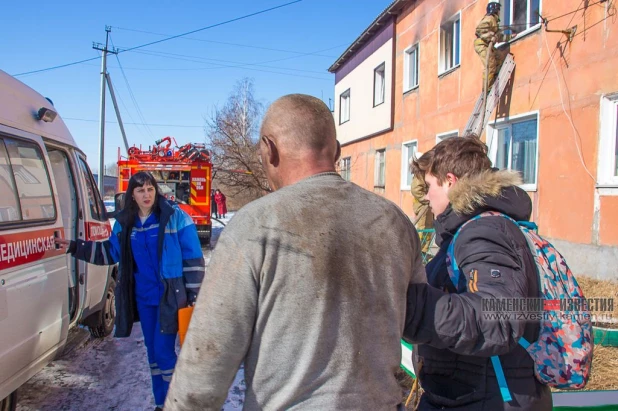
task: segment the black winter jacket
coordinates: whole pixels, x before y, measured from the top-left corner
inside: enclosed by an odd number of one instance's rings
[[[492,170],[472,178],[460,179],[449,193],[450,205],[436,220],[436,241],[440,248],[438,253],[426,267],[428,284],[411,284],[408,293],[408,308],[404,339],[414,344],[413,362],[424,392],[419,409],[496,410],[528,410],[543,411],[552,409],[551,393],[548,387],[539,383],[534,376],[532,359],[517,342],[523,335],[529,342],[538,339],[539,323],[515,318],[496,320],[483,315],[481,299],[515,297],[540,297],[539,280],[535,263],[524,236],[516,225],[501,216],[484,217],[467,225],[458,236],[454,251],[461,273],[467,284],[475,284],[458,295],[447,271],[446,253],[449,245],[458,228],[465,222],[484,211],[499,211],[518,221],[528,221],[531,214],[531,202],[526,192],[517,187],[519,176],[513,172]],[[503,402],[490,356],[499,355],[513,400],[508,403]]]

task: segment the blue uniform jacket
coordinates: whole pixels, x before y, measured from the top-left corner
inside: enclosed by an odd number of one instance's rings
[[[205,264],[196,228],[191,218],[176,205],[172,205],[160,195],[158,201],[160,209],[157,254],[159,258],[159,274],[164,290],[159,302],[161,333],[172,334],[178,332],[178,309],[183,308],[195,302],[204,276]],[[98,265],[110,265],[119,262],[119,276],[116,288],[116,337],[129,337],[133,323],[139,320],[136,307],[134,270],[135,264],[131,247],[130,234],[126,228],[131,217],[122,211],[117,215],[113,231],[108,240],[100,242],[78,240],[72,241],[68,251],[77,258]]]

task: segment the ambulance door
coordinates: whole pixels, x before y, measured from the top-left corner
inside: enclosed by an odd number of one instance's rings
[[[64,230],[64,238],[68,240],[75,240],[77,231],[78,200],[75,179],[69,158],[69,153],[62,149],[47,145],[48,155],[53,173],[57,191],[60,199],[60,205]],[[79,292],[76,261],[70,254],[66,254],[69,282],[69,313],[72,323],[76,318],[78,313],[79,301]]]
[[[100,241],[107,240],[111,232],[111,227],[106,214],[105,208],[100,196],[93,177],[87,164],[84,157],[78,154],[78,166],[84,186],[82,188],[83,197],[82,210],[80,217],[80,237],[85,240],[90,241]],[[78,262],[80,282],[84,282],[86,287],[86,300],[85,307],[92,307],[98,304],[102,301],[107,288],[110,266],[100,266],[80,261]]]

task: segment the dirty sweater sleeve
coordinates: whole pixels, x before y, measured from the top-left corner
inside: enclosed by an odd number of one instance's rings
[[[221,410],[234,377],[250,346],[257,309],[258,289],[255,270],[248,262],[242,249],[235,239],[237,231],[232,226],[228,226],[219,239],[196,303],[185,341],[181,350],[165,403],[165,410]]]
[[[455,254],[462,275],[466,280],[468,290],[460,294],[450,294],[426,284],[412,284],[408,291],[408,313],[403,338],[413,344],[428,344],[436,348],[445,349],[464,355],[489,356],[505,354],[515,348],[524,331],[525,321],[515,315],[498,317],[489,315],[483,311],[483,300],[493,300],[505,298],[523,298],[528,296],[528,289],[523,265],[515,250],[511,241],[503,231],[494,230],[490,239],[486,231],[467,229],[462,231],[455,248]]]

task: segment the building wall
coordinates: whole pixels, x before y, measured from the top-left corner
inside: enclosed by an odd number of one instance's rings
[[[575,271],[601,277],[616,276],[614,267],[618,264],[618,185],[599,187],[597,165],[599,156],[615,155],[599,149],[601,125],[611,119],[601,117],[600,107],[603,96],[618,92],[618,22],[606,18],[609,2],[590,6],[586,9],[550,22],[550,29],[563,29],[578,24],[577,34],[571,43],[565,42],[566,36],[559,33],[546,33],[540,26],[508,44],[517,64],[512,79],[490,124],[506,121],[525,114],[538,115],[538,158],[536,187],[527,187],[534,206],[533,218],[539,225],[541,234],[569,247],[567,258]],[[436,144],[436,135],[453,130],[462,131],[481,92],[483,64],[474,51],[473,44],[475,27],[485,13],[486,2],[467,0],[427,0],[412,2],[397,18],[395,31],[396,41],[394,103],[394,130],[358,143],[344,145],[342,153],[352,157],[351,180],[372,191],[375,149],[386,147],[386,186],[382,194],[399,205],[407,214],[412,215],[411,194],[401,189],[401,142],[417,139],[421,153]],[[458,12],[461,17],[461,48],[460,67],[438,76],[440,25]],[[404,50],[418,42],[420,46],[420,78],[418,88],[404,93],[403,80]],[[545,16],[559,16],[573,11],[582,6],[580,0],[544,1],[540,13]],[[494,149],[497,137],[491,126],[482,137]],[[595,272],[589,272],[591,259],[606,262],[595,267]]]
[[[383,29],[377,36],[376,40],[368,43],[358,54],[364,54],[362,61],[352,60],[339,70],[340,75],[336,75],[335,94],[335,109],[334,113],[338,139],[342,145],[390,129],[392,125],[392,105],[393,53],[393,35],[394,23]],[[374,71],[380,64],[385,64],[385,94],[384,103],[374,106]],[[350,89],[350,120],[341,124],[341,102],[340,95]]]

